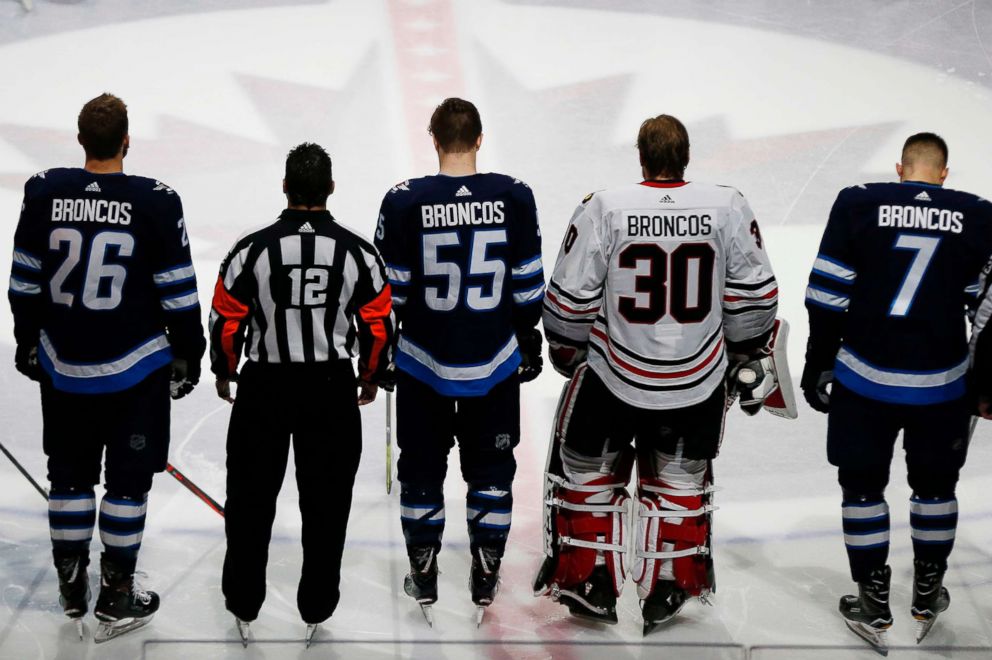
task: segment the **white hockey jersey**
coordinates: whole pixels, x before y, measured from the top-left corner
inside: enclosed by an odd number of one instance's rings
[[[743,196],[733,188],[703,183],[646,181],[588,195],[573,214],[545,297],[543,320],[548,339],[589,348],[588,364],[618,398],[634,406],[653,409],[682,408],[705,400],[722,382],[727,365],[727,344],[746,342],[769,332],[776,316],[778,289],[755,217]]]

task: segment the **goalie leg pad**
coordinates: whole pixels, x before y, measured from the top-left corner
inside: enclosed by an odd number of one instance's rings
[[[655,451],[648,454],[645,465],[640,466],[637,512],[638,516],[633,577],[638,586],[639,597],[646,600],[660,580],[673,581],[691,596],[704,595],[712,589],[712,561],[710,547],[710,532],[712,488],[709,482],[709,460],[687,460],[675,455]]]

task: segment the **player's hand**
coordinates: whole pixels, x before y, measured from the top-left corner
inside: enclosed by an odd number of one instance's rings
[[[518,369],[519,382],[524,383],[532,381],[538,377],[543,370],[542,341],[541,333],[535,328],[520,332],[517,337],[521,356],[521,363]]]
[[[979,414],[983,419],[992,420],[992,396],[986,395],[980,395],[978,402],[978,410]]]
[[[374,401],[377,395],[378,389],[378,385],[367,381],[361,380],[359,383],[358,406],[364,406]]]
[[[181,358],[175,358],[172,363],[171,367],[170,386],[170,395],[173,400],[177,400],[182,398],[194,390],[199,381],[201,371],[199,361],[193,361],[191,362]]]
[[[38,358],[38,345],[28,346],[17,345],[15,353],[15,367],[17,371],[34,381],[41,382],[43,373]]]
[[[396,385],[396,373],[395,364],[390,363],[385,370],[383,375],[379,379],[377,385],[386,392],[394,392]]]
[[[830,393],[829,388],[833,381],[833,370],[812,369],[808,363],[802,376],[801,385],[805,399],[814,410],[823,413],[828,413],[830,408]]]
[[[231,393],[231,379],[217,378],[215,385],[218,397],[232,404],[233,404],[235,400]]]

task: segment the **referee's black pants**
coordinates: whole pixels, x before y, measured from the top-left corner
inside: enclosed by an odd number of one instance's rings
[[[356,378],[349,359],[315,365],[264,365],[248,362],[242,372],[229,426],[227,445],[227,498],[224,510],[227,545],[222,584],[227,609],[243,621],[255,620],[265,597],[265,579],[268,550],[278,494],[284,478],[291,435],[293,442],[302,526],[303,566],[297,594],[298,608],[305,623],[320,623],[332,615],[339,601],[340,569],[355,477],[361,453],[361,425],[357,402]]]

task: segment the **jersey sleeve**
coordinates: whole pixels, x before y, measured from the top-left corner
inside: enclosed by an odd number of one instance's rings
[[[253,238],[249,236],[237,242],[221,265],[219,274],[215,284],[209,322],[211,371],[219,378],[228,379],[237,373],[239,359],[243,349],[253,293],[257,288],[252,269],[247,267]]]
[[[541,236],[535,199],[530,188],[517,180],[513,185],[515,208],[515,232],[512,238],[511,251],[511,283],[514,307],[514,327],[518,331],[534,328],[542,317],[542,302],[545,296],[545,285],[541,249]]]
[[[154,228],[152,260],[153,282],[157,291],[171,347],[176,357],[197,362],[202,358],[206,345],[201,318],[201,308],[198,295],[196,275],[192,262],[187,228],[179,195],[164,185],[159,185],[153,194],[158,196],[157,215],[153,224]]]
[[[857,276],[848,201],[843,190],[832,207],[810,275],[805,297],[805,305],[808,311],[810,332],[807,348],[807,363],[813,363],[819,369],[829,369],[841,344],[846,313],[850,303],[850,298]]]
[[[374,242],[382,261],[388,283],[390,287],[392,307],[397,317],[401,317],[403,307],[407,301],[412,281],[411,253],[404,230],[402,213],[391,198],[398,193],[390,191],[384,198],[380,208]]]
[[[773,326],[777,311],[778,299],[778,287],[757,221],[753,212],[742,195],[735,193],[730,209],[732,229],[727,253],[724,294],[722,303],[724,330],[729,351],[743,353],[764,343]]]
[[[566,230],[565,236],[548,288],[543,308],[543,323],[548,340],[580,347],[585,346],[588,341],[592,325],[602,306],[603,291],[608,271],[608,257],[601,232],[599,212],[586,202],[577,208]]]
[[[978,208],[985,223],[978,225],[986,230],[977,233],[975,243],[986,252],[987,260],[978,279],[966,292],[970,294],[973,286],[975,293],[969,296],[976,301],[970,305],[972,321],[972,329],[969,347],[971,361],[970,365],[972,385],[978,395],[992,396],[992,332],[987,329],[992,316],[992,245],[988,245],[992,237],[992,204],[982,199]]]
[[[371,245],[362,243],[359,250],[359,276],[355,289],[353,301],[357,312],[355,319],[358,328],[359,350],[359,378],[367,382],[378,383],[384,376],[393,359],[392,354],[395,337],[395,318],[392,311],[393,296],[385,265],[378,251]]]
[[[14,336],[18,345],[32,346],[38,344],[47,285],[43,277],[43,256],[46,250],[44,230],[46,225],[37,191],[39,184],[36,176],[27,182],[21,211],[14,238],[14,245],[8,295],[14,321]]]

